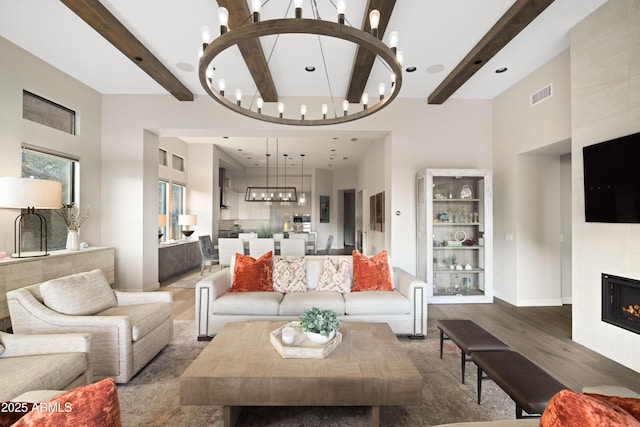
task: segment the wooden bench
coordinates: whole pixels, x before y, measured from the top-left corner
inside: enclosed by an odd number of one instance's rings
[[[443,340],[451,340],[461,349],[461,369],[462,383],[465,384],[465,363],[471,361],[467,356],[475,352],[510,350],[509,346],[492,335],[473,321],[466,319],[443,319],[437,320],[436,325],[440,330],[440,357],[442,360],[443,354]]]
[[[516,405],[516,418],[530,418],[542,413],[546,407],[549,399],[559,391],[568,388],[541,368],[520,354],[514,351],[488,351],[472,353],[471,359],[477,366],[477,388],[478,404],[481,404],[481,387],[483,379],[491,379],[503,390],[509,395]],[[523,410],[530,415],[523,417]]]

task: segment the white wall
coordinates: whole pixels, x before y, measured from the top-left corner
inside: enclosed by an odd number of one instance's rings
[[[93,246],[104,245],[101,229],[105,216],[105,210],[111,210],[111,205],[103,206],[101,198],[101,98],[100,94],[23,50],[0,36],[0,55],[2,62],[0,69],[0,176],[21,177],[21,143],[27,143],[75,155],[80,157],[80,201],[83,205],[90,204],[96,211],[80,229],[80,238]],[[22,103],[23,89],[31,92],[76,111],[77,125],[77,135],[72,135],[22,118]],[[0,251],[13,252],[14,247],[13,230],[15,217],[21,212],[17,210],[0,208]]]
[[[537,150],[568,140],[571,136],[571,122],[569,68],[569,52],[565,51],[493,100],[494,162],[494,295],[515,305],[548,304],[557,304],[559,300],[552,290],[559,289],[559,228],[559,193],[560,159],[558,154],[553,161],[531,154]],[[549,84],[553,84],[553,96],[532,107],[530,103],[530,95]],[[554,176],[551,180],[535,169],[539,166]],[[548,223],[555,216],[555,223]],[[505,239],[509,234],[513,240]],[[556,278],[549,284],[549,278]]]
[[[584,215],[583,164],[582,147],[640,131],[640,3],[636,0],[614,0],[606,3],[573,29],[571,36],[572,125],[573,217],[573,314],[572,331],[574,340],[636,371],[640,371],[640,335],[622,329],[601,321],[601,272],[640,280],[640,224],[620,224],[586,223]]]

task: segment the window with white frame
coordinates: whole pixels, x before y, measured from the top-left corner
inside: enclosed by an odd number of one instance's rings
[[[158,199],[159,203],[158,212],[158,223],[159,243],[169,240],[167,222],[169,216],[168,213],[169,206],[168,199],[168,193],[169,183],[165,181],[160,180],[158,183]]]
[[[27,144],[22,144],[21,161],[21,177],[30,177],[57,181],[62,183],[62,197],[61,204],[79,203],[78,197],[79,179],[79,157]],[[67,227],[63,220],[52,210],[37,210],[37,212],[44,216],[48,223],[47,250],[53,250],[66,249]],[[25,235],[22,240],[28,243],[30,236]],[[29,227],[22,227],[23,230],[34,229]]]
[[[179,239],[180,233],[180,227],[178,223],[178,216],[185,213],[186,192],[186,188],[183,184],[173,183],[171,185],[171,222],[170,220],[171,235],[173,239]]]

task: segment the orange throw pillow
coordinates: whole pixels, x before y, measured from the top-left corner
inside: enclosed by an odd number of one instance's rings
[[[84,386],[79,387],[54,397],[46,402],[31,404],[32,410],[16,422],[12,427],[25,427],[29,426],[46,427],[73,426],[102,427],[121,427],[120,407],[115,382],[111,377],[101,381]]]
[[[352,292],[363,291],[393,291],[390,272],[386,250],[384,250],[370,258],[370,259],[363,255],[359,252],[354,250],[352,253],[353,259],[353,285],[351,289]]]
[[[273,291],[272,268],[272,250],[255,259],[242,254],[236,253],[233,282],[230,292],[268,291]]]
[[[633,416],[615,404],[565,389],[558,392],[548,402],[547,406],[540,419],[539,427],[600,427],[604,426],[611,427],[638,427],[640,424]]]
[[[623,409],[639,421],[640,421],[640,399],[636,398],[630,398],[614,396],[610,396],[598,394],[585,393],[586,395],[602,401],[613,403]]]

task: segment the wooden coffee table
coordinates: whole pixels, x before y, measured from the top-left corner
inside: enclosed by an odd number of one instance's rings
[[[234,426],[242,406],[368,406],[371,425],[379,426],[379,407],[390,405],[420,405],[422,401],[422,377],[389,327],[386,323],[344,322],[340,328],[344,341],[325,359],[283,359],[270,342],[269,332],[287,323],[283,321],[258,321],[250,322],[227,323],[196,359],[180,377],[180,393],[181,405],[223,405],[225,426]]]

